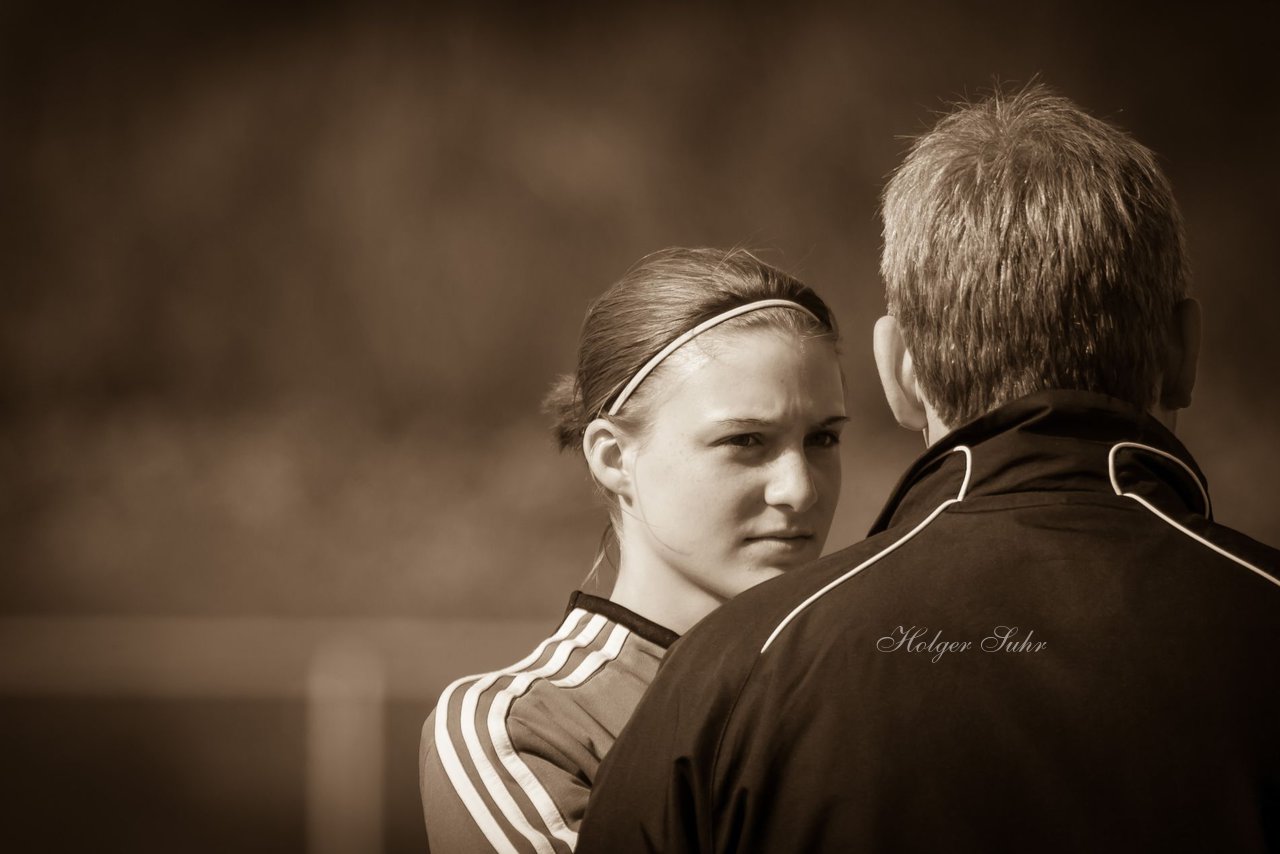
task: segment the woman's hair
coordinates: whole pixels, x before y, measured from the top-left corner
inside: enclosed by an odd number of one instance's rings
[[[544,410],[553,416],[555,436],[561,449],[580,449],[586,427],[594,419],[603,415],[632,377],[665,346],[700,323],[736,307],[765,299],[791,300],[807,309],[812,315],[786,307],[770,307],[746,313],[723,323],[725,328],[778,328],[802,335],[839,337],[833,316],[825,302],[807,286],[742,249],[668,248],[644,257],[589,307],[581,332],[576,372],[560,376],[544,400]],[[643,424],[647,388],[662,371],[661,365],[628,398],[619,413],[608,418],[635,430]]]

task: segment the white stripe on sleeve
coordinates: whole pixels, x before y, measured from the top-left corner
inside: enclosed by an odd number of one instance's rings
[[[562,640],[549,660],[540,668],[520,672],[513,668],[483,677],[468,689],[462,704],[462,734],[479,777],[500,811],[514,829],[533,845],[538,854],[554,854],[554,848],[549,839],[530,824],[512,796],[502,776],[485,755],[476,723],[479,697],[501,677],[515,676],[517,680],[551,676],[564,668],[572,653],[593,642],[608,621],[603,615],[593,615],[579,634],[572,639]]]
[[[571,848],[576,846],[578,833],[569,828],[551,796],[515,750],[505,724],[509,710],[514,700],[526,693],[538,679],[546,677],[531,672],[519,676],[499,694],[489,712],[488,721],[489,732],[500,760],[522,790],[528,795],[550,834],[563,841]],[[573,688],[582,684],[609,662],[617,658],[630,632],[624,627],[616,624],[603,648],[590,652],[571,674],[553,681],[554,685],[561,688]]]
[[[473,785],[462,763],[448,731],[449,705],[454,694],[463,684],[482,677],[468,676],[455,681],[446,688],[437,705],[434,737],[438,755],[449,779],[460,798],[494,850],[503,854],[519,854]],[[574,609],[555,634],[545,640],[527,657],[503,672],[518,672],[527,668],[539,660],[550,646],[561,642],[576,630],[587,612],[581,609]]]

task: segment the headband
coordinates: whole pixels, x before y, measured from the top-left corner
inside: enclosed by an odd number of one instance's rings
[[[612,417],[617,414],[630,396],[649,374],[655,369],[672,353],[690,340],[724,322],[749,312],[771,307],[784,307],[803,312],[819,323],[825,325],[813,312],[797,302],[783,299],[766,299],[738,306],[708,319],[682,334],[668,344],[644,364],[623,388],[609,408],[607,414]]]

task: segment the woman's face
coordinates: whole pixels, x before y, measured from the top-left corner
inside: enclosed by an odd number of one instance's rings
[[[623,452],[633,483],[632,498],[622,500],[622,547],[620,584],[628,573],[677,607],[702,603],[701,614],[759,582],[819,557],[829,530],[840,487],[839,435],[846,419],[842,377],[833,343],[828,339],[805,339],[784,330],[757,328],[713,330],[675,353],[657,375],[644,432],[626,445]]]

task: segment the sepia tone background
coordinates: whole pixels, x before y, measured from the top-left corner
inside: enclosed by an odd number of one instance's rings
[[[14,849],[132,851],[423,850],[416,786],[417,730],[448,679],[513,661],[551,624],[589,567],[603,523],[579,461],[555,454],[538,401],[554,374],[570,369],[585,304],[643,254],[666,245],[749,245],[808,281],[830,301],[842,323],[852,422],[844,443],[845,489],[829,549],[857,540],[921,440],[895,428],[878,392],[867,336],[879,311],[877,192],[908,144],[950,100],[1034,75],[1131,131],[1159,153],[1182,202],[1206,325],[1200,389],[1179,430],[1208,475],[1219,519],[1270,543],[1280,542],[1277,367],[1280,356],[1276,198],[1280,195],[1277,78],[1262,4],[1211,13],[1162,8],[1158,17],[1092,4],[934,3],[856,11],[818,5],[485,6],[469,11],[381,3],[242,10],[201,0],[189,4],[127,3],[103,11],[9,2],[0,11],[0,247],[4,287],[0,315],[0,731],[6,761],[0,815]]]

